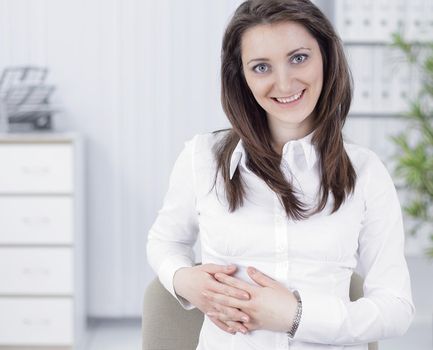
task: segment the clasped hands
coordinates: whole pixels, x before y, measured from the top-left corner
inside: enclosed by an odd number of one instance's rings
[[[211,264],[205,264],[180,269],[176,272],[173,280],[176,293],[184,298],[203,312],[221,329],[232,334],[239,332],[246,334],[247,332],[259,329],[264,329],[276,331],[288,331],[291,327],[296,311],[297,301],[293,293],[280,283],[252,267],[248,267],[247,272],[249,276],[257,285],[252,284],[231,276],[237,270],[235,265],[226,266]]]

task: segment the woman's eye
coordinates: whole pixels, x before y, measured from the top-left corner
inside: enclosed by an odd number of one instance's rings
[[[268,68],[268,66],[264,64],[260,64],[256,66],[252,69],[256,72],[259,73],[263,73],[267,72]]]
[[[304,54],[297,54],[299,55],[295,55],[292,59],[292,62],[296,64],[299,64],[304,62],[308,57],[308,55]]]

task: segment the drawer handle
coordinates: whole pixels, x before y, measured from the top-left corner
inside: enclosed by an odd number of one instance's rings
[[[23,275],[39,275],[48,276],[51,274],[49,269],[45,268],[24,267],[23,267],[21,271]]]
[[[22,172],[28,175],[46,175],[48,172],[49,174],[50,169],[48,166],[40,165],[31,166],[23,165],[21,168]]]
[[[46,318],[35,319],[25,318],[23,320],[22,318],[22,323],[27,326],[48,326],[51,324],[51,320]]]
[[[31,226],[49,225],[51,220],[49,219],[51,218],[44,216],[40,216],[42,217],[22,217],[21,220],[24,224]]]

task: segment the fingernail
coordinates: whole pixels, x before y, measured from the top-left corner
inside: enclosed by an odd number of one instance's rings
[[[232,328],[228,328],[228,331],[232,333],[236,331]]]
[[[249,295],[247,294],[242,294],[242,296],[245,300],[249,300]]]
[[[246,334],[247,333],[245,329],[240,329],[240,332],[244,334]]]
[[[213,312],[209,312],[205,314],[208,315],[206,316],[213,317],[217,315]]]
[[[243,322],[248,322],[248,317],[244,316],[242,316],[241,319]]]
[[[229,265],[228,267],[227,265],[225,269],[228,271],[232,270],[234,267],[234,265]]]
[[[257,271],[255,268],[251,267],[250,268],[250,272],[251,274],[255,274]]]
[[[201,294],[205,297],[209,296],[208,295],[207,293],[203,291]]]

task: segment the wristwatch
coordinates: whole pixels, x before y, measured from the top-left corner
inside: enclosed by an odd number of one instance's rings
[[[297,311],[293,322],[292,327],[287,333],[289,338],[293,338],[299,325],[302,314],[302,301],[300,297],[299,292],[296,290],[294,290],[293,293],[297,300]]]

